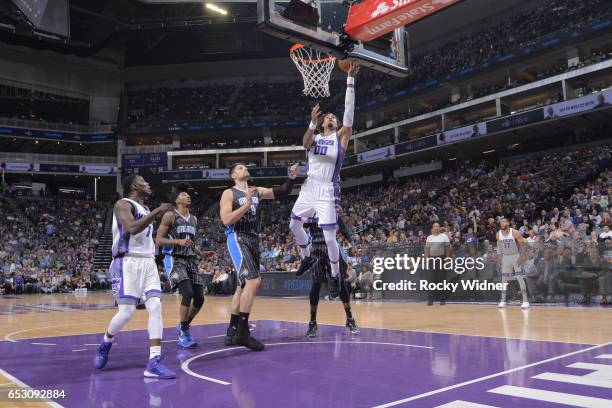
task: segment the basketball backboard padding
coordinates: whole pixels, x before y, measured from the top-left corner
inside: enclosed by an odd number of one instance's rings
[[[346,23],[346,32],[351,38],[362,41],[370,41],[394,30],[430,16],[458,3],[464,0],[367,0],[350,7]]]

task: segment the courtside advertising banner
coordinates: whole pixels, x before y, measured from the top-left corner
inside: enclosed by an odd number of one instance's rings
[[[487,127],[485,122],[476,124],[443,132],[437,135],[437,145],[441,145],[448,144],[467,139],[474,138],[487,134]]]
[[[39,171],[40,166],[38,164],[26,163],[5,163],[5,170],[10,171],[18,171],[22,172],[35,171]]]
[[[395,146],[393,145],[388,146],[372,150],[362,153],[358,153],[358,162],[362,163],[391,158],[395,156]]]
[[[346,28],[346,33],[353,38],[362,41],[370,41],[396,29],[413,23],[438,12],[446,8],[458,3],[463,0],[376,0],[372,1],[364,1],[358,4],[351,6],[347,19]]]
[[[114,167],[108,166],[81,166],[80,168],[80,172],[82,173],[93,174],[112,174],[116,172]]]
[[[612,105],[612,88],[604,91],[592,94],[579,98],[568,101],[558,103],[545,108],[545,119],[552,119],[567,116],[574,114]]]
[[[229,179],[229,169],[206,169],[208,170],[203,170],[203,176],[201,176],[205,179]]]

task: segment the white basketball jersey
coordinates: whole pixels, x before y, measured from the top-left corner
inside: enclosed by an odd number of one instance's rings
[[[508,236],[504,235],[503,230],[498,231],[498,242],[500,243],[501,251],[502,255],[514,255],[519,254],[519,250],[518,245],[515,238],[513,234],[513,229],[510,227]]]
[[[338,183],[341,165],[344,159],[345,150],[341,147],[337,131],[327,136],[320,134],[315,135],[312,146],[307,150],[308,164],[308,170],[307,175],[309,179],[323,182]]]
[[[152,224],[139,233],[133,235],[125,231],[117,215],[114,213],[112,230],[113,234],[113,240],[112,253],[113,257],[132,255],[146,257],[154,257],[155,253],[155,244],[152,236],[153,228]],[[138,220],[146,216],[150,213],[149,209],[135,201],[127,198],[121,199],[128,201],[134,208],[134,218]]]

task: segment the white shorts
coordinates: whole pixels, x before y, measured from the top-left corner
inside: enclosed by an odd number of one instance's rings
[[[306,221],[316,215],[318,219],[318,223],[321,228],[335,228],[338,224],[338,209],[340,205],[340,189],[338,185],[333,183],[324,183],[308,180],[303,185],[291,212],[291,217],[298,220]]]
[[[144,294],[147,299],[151,297],[161,297],[161,285],[157,267],[154,258],[127,256],[113,259],[109,269],[112,281],[112,292],[115,297],[118,304],[137,304]]]
[[[507,278],[511,278],[515,276],[520,274],[521,270],[521,266],[517,266],[517,262],[521,254],[516,254],[514,255],[502,255],[501,270],[502,276]]]

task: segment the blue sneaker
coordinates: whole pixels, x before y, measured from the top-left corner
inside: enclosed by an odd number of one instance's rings
[[[181,328],[180,324],[176,326],[176,327],[178,334],[178,344],[180,347],[187,348],[192,348],[196,346],[197,346],[197,344],[191,335],[189,330],[185,331],[181,330]]]
[[[176,374],[161,363],[161,356],[156,356],[148,361],[147,367],[144,372],[144,376],[146,377],[164,379],[171,379],[176,378]]]
[[[102,341],[99,347],[97,352],[94,357],[94,367],[98,369],[104,368],[107,363],[109,353],[113,343],[109,341],[109,343]]]

